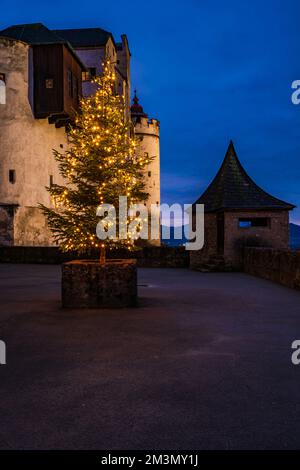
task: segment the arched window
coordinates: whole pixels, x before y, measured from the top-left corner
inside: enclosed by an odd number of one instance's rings
[[[2,104],[6,104],[6,87],[5,78],[5,74],[1,73],[0,74],[0,105]]]

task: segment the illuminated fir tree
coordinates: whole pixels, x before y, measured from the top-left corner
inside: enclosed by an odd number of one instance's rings
[[[46,189],[51,193],[54,208],[49,208],[41,205],[55,239],[63,251],[72,251],[85,252],[91,249],[98,248],[102,250],[100,260],[104,263],[106,248],[125,246],[131,250],[135,242],[129,233],[127,239],[105,240],[98,240],[96,233],[96,228],[99,218],[96,214],[97,207],[102,203],[114,205],[118,210],[119,196],[128,196],[128,205],[143,202],[148,198],[148,194],[144,192],[143,170],[149,161],[149,157],[136,156],[136,141],[131,136],[131,124],[127,116],[125,105],[124,96],[117,95],[115,91],[115,74],[109,60],[103,64],[103,72],[100,76],[95,78],[96,92],[92,95],[81,100],[80,111],[76,117],[75,124],[70,130],[68,134],[70,145],[69,149],[63,153],[54,150],[54,156],[59,165],[59,170],[65,181],[64,185],[54,184]]]

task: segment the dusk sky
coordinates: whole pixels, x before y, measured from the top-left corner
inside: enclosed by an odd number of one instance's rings
[[[15,0],[12,6],[6,6],[1,16],[0,29],[14,24],[41,22],[51,29],[98,27],[111,31],[118,42],[121,33],[127,34],[132,55],[131,69],[132,89],[137,88],[141,103],[150,117],[155,117],[161,121],[161,170],[162,202],[190,203],[198,198],[219,168],[230,139],[234,141],[239,158],[251,177],[268,192],[299,207],[292,212],[291,220],[300,223],[300,105],[296,106],[291,103],[291,83],[300,78],[300,0],[245,1],[169,0],[102,2],[98,0],[65,2],[55,0],[40,2]]]

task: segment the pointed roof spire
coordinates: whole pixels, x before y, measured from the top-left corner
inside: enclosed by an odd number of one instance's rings
[[[144,113],[143,108],[139,103],[139,99],[137,96],[137,92],[135,88],[134,92],[133,103],[131,106],[131,115],[133,118],[142,117],[147,117],[147,115],[148,114]]]
[[[138,90],[134,89],[134,95],[133,102],[134,104],[138,104],[139,99],[138,99],[137,95],[137,91]]]
[[[278,199],[267,193],[254,182],[248,175],[238,159],[232,140],[231,139],[221,166],[216,176],[206,190],[195,203],[205,204],[205,212],[213,212],[221,209],[225,210],[242,209],[259,209],[292,210],[295,206]]]

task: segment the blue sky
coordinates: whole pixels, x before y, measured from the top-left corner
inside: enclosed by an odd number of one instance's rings
[[[91,0],[87,2],[46,1],[42,2],[15,0],[12,7],[7,5],[0,21],[0,28],[19,23],[42,22],[50,28],[101,27],[112,32],[117,40],[121,33],[127,33],[132,54],[132,88],[137,87],[141,104],[151,117],[157,117],[161,122],[161,152],[162,202],[192,202],[200,195],[217,171],[224,156],[229,140],[233,139],[240,160],[252,178],[268,192],[299,206],[290,218],[300,224],[300,107],[291,103],[291,82],[300,78],[300,2],[295,0],[242,1],[238,0],[217,1],[199,0],[171,1],[167,0],[102,2]]]

